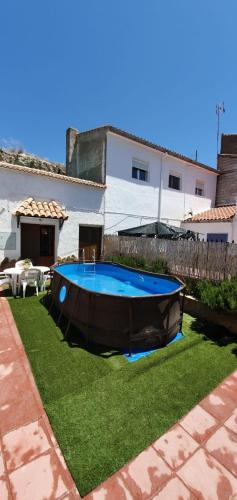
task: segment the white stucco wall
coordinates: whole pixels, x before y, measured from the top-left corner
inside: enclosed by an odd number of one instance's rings
[[[222,234],[228,234],[228,242],[230,243],[234,240],[237,244],[237,230],[235,236],[234,231],[234,223],[232,222],[195,222],[191,223],[186,223],[182,223],[181,225],[184,229],[193,231],[199,234],[200,240],[207,241],[207,233]]]
[[[55,224],[56,254],[62,257],[73,254],[78,254],[79,231],[79,224],[104,226],[104,189],[87,186],[78,183],[66,182],[60,179],[28,173],[21,171],[15,171],[0,167],[0,243],[2,233],[8,234],[12,232],[16,233],[16,248],[12,250],[5,250],[0,244],[0,263],[6,255],[9,258],[19,258],[21,246],[20,235],[20,228],[17,228],[17,221],[14,213],[19,203],[29,197],[33,197],[37,200],[54,200],[64,207],[69,218],[65,222],[60,232],[58,228],[58,222],[51,219],[42,219],[27,217],[21,218],[21,222],[48,224]]]
[[[196,213],[207,209],[214,205],[216,188],[216,174],[167,155],[131,140],[110,132],[107,135],[106,170],[105,217],[105,233],[111,234],[123,229],[148,223],[157,220],[159,215],[161,221],[180,226],[181,222],[190,211]],[[132,179],[132,158],[148,162],[149,182]],[[168,188],[169,173],[176,173],[181,176],[181,192]],[[196,180],[203,181],[205,186],[205,197],[195,196]],[[159,198],[161,191],[160,208],[159,207]]]

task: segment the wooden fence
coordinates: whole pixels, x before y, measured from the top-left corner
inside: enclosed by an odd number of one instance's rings
[[[109,235],[104,237],[104,256],[106,260],[109,256],[122,255],[129,255],[139,257],[143,257],[149,262],[153,262],[161,258],[165,259],[170,273],[173,274],[186,277],[192,277],[219,281],[232,276],[237,275],[237,244],[197,242],[186,240],[177,240],[179,241],[150,238],[137,238],[112,236]]]

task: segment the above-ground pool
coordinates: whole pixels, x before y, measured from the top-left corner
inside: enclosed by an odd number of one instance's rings
[[[67,333],[71,324],[75,324],[88,341],[94,342],[118,349],[128,349],[131,354],[133,348],[153,348],[163,346],[172,340],[180,329],[182,318],[182,308],[180,302],[180,293],[184,287],[183,283],[178,279],[174,277],[145,272],[109,262],[101,262],[97,263],[68,263],[55,265],[51,291],[52,303],[60,309],[60,319],[62,314],[68,318]]]

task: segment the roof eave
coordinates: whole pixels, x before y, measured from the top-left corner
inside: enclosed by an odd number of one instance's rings
[[[110,132],[121,136],[139,143],[145,146],[160,152],[176,158],[182,161],[193,165],[197,167],[202,168],[211,172],[218,177],[219,172],[214,168],[205,164],[196,161],[188,157],[174,151],[170,150],[152,142],[118,128],[111,125],[103,125],[103,126],[88,130],[83,132],[79,132],[78,135],[83,137],[88,134],[92,134],[95,132],[103,130],[106,132]]]

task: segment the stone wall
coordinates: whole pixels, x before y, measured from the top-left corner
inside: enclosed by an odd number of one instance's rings
[[[217,160],[217,166],[219,174],[217,182],[216,201],[216,206],[236,204],[237,194],[237,134],[222,134],[221,141],[221,150]]]
[[[237,155],[221,154],[218,157],[218,168],[219,174],[217,182],[216,201],[216,206],[236,204],[237,196]]]
[[[51,172],[61,174],[66,174],[66,170],[63,164],[60,164],[49,161],[30,154],[19,151],[12,151],[0,149],[0,161],[6,162],[12,164],[21,165],[27,167]]]
[[[103,130],[96,130],[80,133],[71,128],[67,130],[66,141],[66,171],[67,175],[84,179],[100,183],[105,183],[105,166],[106,144],[106,132]]]

